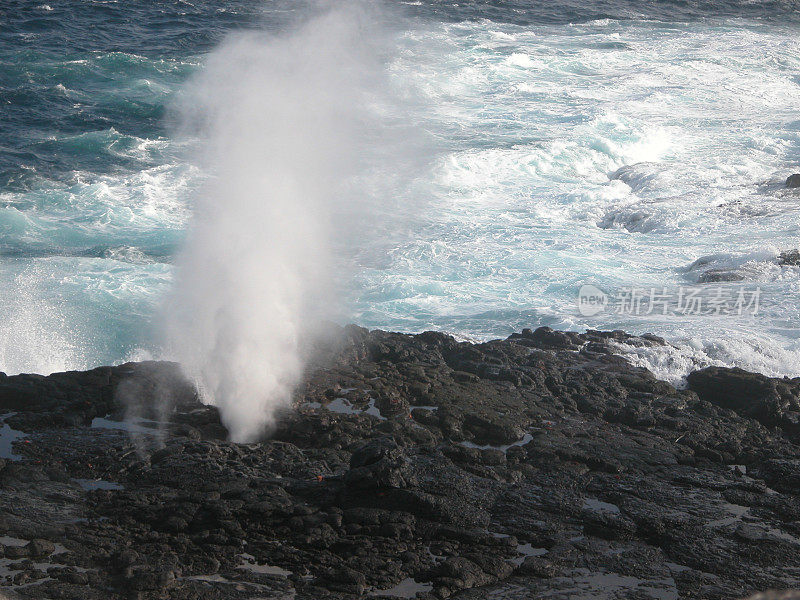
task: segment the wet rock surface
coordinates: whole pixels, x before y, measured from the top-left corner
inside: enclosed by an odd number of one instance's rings
[[[780,253],[778,261],[780,265],[793,266],[800,266],[800,251],[796,249],[791,249],[793,250],[784,251]]]
[[[269,437],[254,444],[230,444],[216,409],[199,404],[193,389],[170,363],[142,363],[48,376],[0,376],[1,449],[0,472],[0,596],[40,599],[188,599],[501,598],[730,599],[766,590],[800,588],[800,430],[797,426],[800,380],[776,380],[734,369],[708,369],[691,374],[687,390],[678,390],[613,353],[614,342],[648,347],[665,343],[655,336],[633,337],[620,332],[561,333],[544,328],[513,335],[506,340],[474,345],[432,332],[411,336],[350,327],[327,352],[325,367],[314,370]]]

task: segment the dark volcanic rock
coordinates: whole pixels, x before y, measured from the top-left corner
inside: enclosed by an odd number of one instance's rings
[[[780,253],[778,261],[780,265],[795,266],[800,266],[800,251],[796,249],[785,251]]]
[[[703,272],[698,278],[698,283],[706,283],[729,282],[743,281],[745,279],[743,275],[734,271],[728,271],[721,269],[710,269]]]
[[[690,389],[696,392],[700,398],[722,407],[731,409],[741,415],[757,420],[767,426],[781,426],[791,433],[800,433],[800,379],[776,379],[734,368],[709,367],[705,369],[691,373],[687,378]]]
[[[792,174],[787,178],[786,183],[786,188],[800,188],[800,174]]]
[[[442,333],[400,335],[348,326],[335,344],[320,350],[326,365],[313,368],[270,439],[247,445],[228,443],[216,409],[199,405],[194,391],[171,363],[139,363],[57,375],[0,377],[0,405],[5,423],[17,431],[12,458],[0,462],[0,528],[3,569],[0,591],[26,598],[205,600],[293,597],[302,600],[362,598],[379,593],[389,597],[465,598],[738,598],[759,590],[792,588],[800,585],[800,449],[798,442],[798,380],[774,379],[734,369],[705,369],[689,376],[689,390],[678,390],[614,353],[622,346],[664,346],[662,338],[595,331],[581,334],[542,328],[481,344],[462,343]]]
[[[385,488],[392,489],[408,488],[415,482],[413,474],[409,467],[409,461],[405,455],[392,438],[379,438],[369,442],[355,450],[350,459],[350,468],[344,478],[348,486],[357,490],[381,489]]]

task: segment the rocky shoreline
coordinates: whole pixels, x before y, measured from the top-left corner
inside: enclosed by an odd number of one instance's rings
[[[767,589],[800,589],[800,379],[773,379],[735,369],[709,368],[689,375],[687,390],[679,390],[612,353],[614,344],[662,345],[660,338],[612,332],[562,333],[544,328],[481,344],[462,343],[440,333],[396,334],[348,326],[326,352],[325,366],[314,370],[268,440],[246,445],[229,443],[216,409],[198,403],[193,389],[170,363],[134,363],[84,372],[0,377],[0,597],[37,599],[282,599],[407,598],[732,599]]]

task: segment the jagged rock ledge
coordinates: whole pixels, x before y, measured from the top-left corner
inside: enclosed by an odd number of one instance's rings
[[[314,600],[373,597],[492,599],[554,598],[731,599],[762,590],[800,588],[800,380],[778,380],[734,369],[705,369],[689,376],[689,390],[678,390],[613,353],[613,341],[636,345],[663,345],[656,336],[635,337],[619,332],[560,333],[544,328],[481,344],[470,344],[439,333],[402,335],[348,326],[327,351],[326,367],[315,369],[269,439],[248,446],[228,443],[216,409],[199,404],[191,387],[170,363],[142,363],[45,376],[0,377],[0,585],[0,595],[37,599],[205,599],[292,598]]]

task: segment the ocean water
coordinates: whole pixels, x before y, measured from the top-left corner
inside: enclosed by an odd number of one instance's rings
[[[428,158],[413,178],[400,178],[364,237],[337,240],[336,254],[342,266],[340,321],[404,331],[443,330],[467,339],[487,339],[541,324],[563,329],[612,328],[660,334],[673,344],[662,349],[621,348],[632,360],[675,382],[692,368],[711,364],[736,365],[774,375],[800,376],[800,267],[778,264],[779,253],[800,246],[800,195],[783,187],[787,175],[800,171],[800,13],[795,2],[446,2],[423,0],[389,6],[392,42],[386,66],[392,86],[421,101],[414,122],[428,142]],[[310,8],[295,2],[54,0],[48,3],[24,1],[0,3],[0,371],[46,373],[161,355],[154,321],[174,277],[174,258],[187,234],[195,196],[209,174],[191,157],[198,140],[176,132],[173,108],[190,78],[203,70],[209,52],[232,31],[288,31]],[[577,310],[578,289],[590,283],[614,298],[630,286],[679,293],[682,288],[759,294],[758,310],[734,314],[681,314],[607,309],[591,316]],[[738,281],[707,282],[709,270]]]

